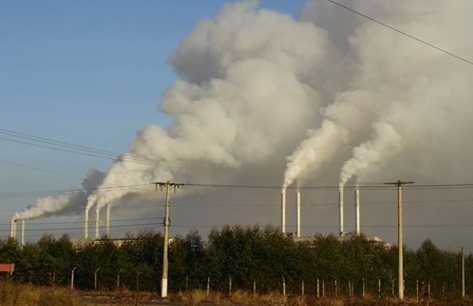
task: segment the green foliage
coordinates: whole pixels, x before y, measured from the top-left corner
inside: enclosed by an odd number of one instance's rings
[[[397,249],[379,242],[371,241],[363,236],[347,236],[342,240],[334,236],[315,236],[311,241],[297,242],[274,228],[228,226],[218,230],[213,230],[205,243],[197,232],[191,232],[187,236],[173,238],[170,245],[169,286],[171,290],[204,289],[209,277],[212,290],[227,291],[230,278],[233,290],[251,290],[255,281],[259,292],[280,292],[284,278],[289,293],[300,292],[301,281],[305,282],[307,290],[313,290],[316,279],[325,280],[328,292],[333,289],[333,281],[337,279],[340,294],[346,294],[347,281],[352,281],[359,293],[364,278],[366,291],[377,292],[378,278],[382,283],[383,294],[389,294],[397,274]],[[76,267],[75,288],[94,289],[94,273],[98,270],[99,290],[115,289],[119,279],[121,288],[148,290],[158,290],[160,286],[163,238],[160,233],[142,233],[135,237],[131,236],[120,246],[110,239],[74,246],[66,235],[58,240],[51,236],[45,236],[36,243],[19,248],[13,240],[0,241],[0,262],[16,262],[16,270],[13,277],[17,282],[45,285],[69,285],[72,267]],[[415,293],[416,282],[431,282],[432,290],[457,292],[459,275],[458,254],[440,250],[428,239],[418,250],[405,252],[406,282],[408,292]],[[473,257],[467,256],[467,279],[473,271]]]

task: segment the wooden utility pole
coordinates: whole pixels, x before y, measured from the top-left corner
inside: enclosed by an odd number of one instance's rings
[[[155,183],[156,189],[165,189],[165,205],[164,209],[165,211],[165,215],[163,225],[164,229],[163,242],[163,264],[162,268],[161,291],[161,298],[167,298],[168,294],[168,260],[169,238],[170,216],[170,194],[171,188],[175,190],[183,185],[181,184],[173,183],[168,181],[166,182],[159,182]]]
[[[398,297],[401,301],[404,300],[404,278],[403,243],[403,221],[402,190],[402,186],[408,184],[412,184],[415,182],[407,181],[403,181],[399,180],[396,182],[389,182],[384,184],[395,185],[397,188],[397,212],[398,216],[397,220],[398,238]]]

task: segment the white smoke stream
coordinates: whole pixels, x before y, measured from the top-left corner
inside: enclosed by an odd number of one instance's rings
[[[284,174],[283,188],[298,180],[336,180],[342,167],[341,182],[353,176],[379,180],[389,176],[413,177],[434,182],[440,177],[445,181],[473,180],[470,164],[473,146],[469,138],[473,125],[473,68],[439,52],[322,1],[309,1],[300,20],[246,3],[227,5],[213,19],[201,21],[177,49],[170,60],[179,78],[163,95],[160,107],[173,121],[169,127],[146,125],[131,143],[127,157],[112,164],[101,186],[129,186],[169,180],[181,182],[234,182],[243,177],[247,183],[280,184],[280,176]],[[465,56],[473,55],[473,41],[469,38],[473,22],[466,13],[473,11],[473,2],[467,0],[451,1],[435,0],[397,1],[353,0],[349,5],[387,23]],[[116,202],[135,190],[126,188],[100,189],[88,196],[88,208],[96,204],[100,207]],[[322,167],[327,168],[327,174],[320,178]]]
[[[161,109],[176,120],[167,130],[155,125],[146,127],[140,131],[130,148],[132,155],[148,161],[149,165],[137,165],[127,160],[118,161],[108,173],[103,185],[122,185],[139,184],[167,180],[205,180],[218,174],[218,169],[234,172],[249,164],[260,164],[274,159],[274,152],[288,150],[311,123],[318,122],[322,91],[311,85],[313,73],[321,67],[329,54],[330,47],[325,32],[307,22],[299,22],[285,15],[266,10],[259,10],[252,4],[241,3],[227,6],[214,19],[200,22],[189,36],[178,48],[171,61],[181,78],[163,96]],[[130,191],[124,190],[97,192],[89,198],[89,208],[96,203],[101,207],[122,197]]]
[[[339,184],[342,189],[348,180],[355,176],[360,177],[367,171],[374,167],[376,169],[381,167],[383,162],[385,162],[400,152],[402,148],[402,138],[389,123],[378,122],[374,124],[374,134],[373,138],[353,149],[353,157],[344,163],[341,171]]]
[[[82,212],[87,202],[87,197],[94,192],[101,183],[104,177],[104,174],[98,170],[92,169],[88,173],[82,184],[83,190],[72,191],[61,194],[44,197],[39,199],[32,205],[14,215],[14,219],[19,220],[37,219],[43,217],[71,215],[75,215]]]

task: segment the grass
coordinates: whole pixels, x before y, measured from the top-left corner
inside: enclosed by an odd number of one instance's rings
[[[350,298],[323,298],[317,299],[311,295],[286,297],[277,292],[255,295],[246,291],[236,291],[230,296],[224,293],[212,292],[207,296],[206,291],[202,290],[191,290],[171,295],[170,300],[180,305],[195,306],[201,305],[212,306],[300,306],[365,306],[424,305],[437,306],[460,305],[473,305],[472,299],[461,300],[433,299],[429,301],[417,303],[415,299],[408,299],[403,303],[399,303],[396,299],[390,298],[382,299],[372,296],[367,296],[363,299],[354,297]],[[97,292],[86,292],[72,291],[66,288],[56,287],[41,287],[17,284],[10,282],[0,282],[0,306],[64,306],[97,305],[106,306],[110,305],[119,306],[139,305],[143,303],[148,303],[154,300],[159,300],[157,293],[143,292],[133,292],[125,290]]]
[[[271,293],[254,295],[248,292],[242,291],[236,291],[230,296],[219,293],[212,293],[207,296],[205,291],[199,290],[195,290],[184,293],[182,292],[175,296],[174,300],[188,306],[209,305],[236,306],[333,306],[380,306],[419,305],[442,306],[457,305],[455,306],[466,305],[473,305],[472,299],[458,300],[440,300],[432,299],[428,301],[421,301],[418,303],[415,299],[409,298],[402,303],[393,298],[379,299],[377,297],[367,296],[363,299],[355,297],[349,298],[342,297],[336,298],[332,297],[328,298],[320,298],[318,299],[313,296],[308,295],[303,297],[299,296],[291,296],[287,297],[283,296],[279,293]]]
[[[50,287],[45,288],[43,287],[38,287],[27,285],[20,285],[10,282],[0,282],[0,305],[3,306],[77,306],[81,305],[79,296],[67,289],[62,288]]]

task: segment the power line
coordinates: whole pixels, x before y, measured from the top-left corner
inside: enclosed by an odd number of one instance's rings
[[[400,34],[408,38],[418,42],[429,47],[445,54],[451,57],[468,64],[473,66],[473,61],[461,56],[454,53],[453,52],[438,46],[432,43],[413,35],[399,29],[391,25],[381,21],[364,13],[338,2],[333,0],[325,0],[335,5],[348,11],[371,21],[377,24]]]
[[[41,190],[10,192],[0,192],[0,196],[17,195],[29,194],[40,193],[68,193],[83,191],[85,190],[78,188],[75,189],[65,189],[45,190]],[[143,184],[123,185],[110,185],[100,186],[95,188],[91,188],[91,190],[104,191],[118,189],[130,189],[137,188],[152,187],[152,183],[141,183]]]
[[[38,232],[57,231],[65,231],[80,230],[82,231],[84,227],[83,226],[79,226],[77,227],[67,227],[47,228],[33,228],[27,229],[27,232]],[[142,226],[156,226],[164,224],[161,222],[159,223],[146,223],[142,224],[138,223],[134,224],[116,225],[111,225],[112,228],[124,228]],[[98,227],[104,230],[106,226],[102,225]]]
[[[236,184],[225,184],[203,183],[179,183],[183,186],[202,188],[242,189],[259,189],[278,190],[282,187],[278,185],[258,185]],[[434,190],[457,189],[473,189],[473,183],[462,183],[460,184],[421,184],[404,188],[407,190]],[[36,190],[28,191],[0,192],[0,197],[9,196],[34,194],[43,193],[53,193],[72,192],[83,191],[83,189],[78,188],[76,189]],[[150,183],[146,183],[130,185],[119,185],[101,186],[93,189],[93,190],[104,191],[118,189],[123,189],[142,188],[155,185],[151,181]],[[300,186],[300,189],[311,190],[331,190],[335,189],[338,190],[339,186],[337,185],[306,185],[304,186]],[[389,187],[378,185],[358,185],[361,190],[380,190],[384,191],[393,189],[393,187]],[[352,189],[356,188],[356,185],[347,185],[345,189]],[[293,189],[291,186],[287,189]]]
[[[81,221],[74,221],[62,222],[35,222],[35,219],[26,219],[27,222],[29,227],[39,225],[55,225],[76,224],[81,224],[83,223],[82,219]],[[137,218],[113,218],[113,222],[121,222],[136,221],[147,220],[164,218],[161,216],[153,216],[155,217]],[[11,224],[7,223],[0,223],[0,226],[8,226]]]
[[[0,129],[0,140],[48,149],[81,155],[90,157],[114,160],[120,159],[147,165],[152,165],[151,161],[137,156],[131,153],[127,153],[126,155],[119,154],[108,150],[94,148],[90,146],[78,145],[46,137],[33,135],[7,129]]]

